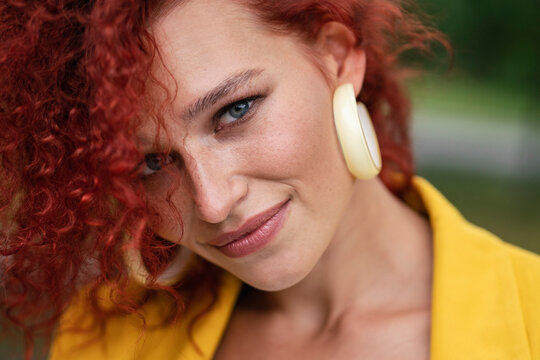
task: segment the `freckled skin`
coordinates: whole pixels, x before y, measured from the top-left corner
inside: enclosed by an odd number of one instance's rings
[[[151,25],[168,72],[156,62],[154,75],[176,95],[170,104],[162,109],[168,137],[161,131],[161,141],[182,159],[144,181],[150,202],[162,220],[153,222],[152,229],[163,238],[183,245],[251,285],[241,294],[216,355],[216,359],[354,358],[419,360],[429,358],[429,338],[431,287],[431,235],[428,221],[393,196],[378,178],[356,182],[348,171],[339,147],[332,117],[332,97],[335,86],[350,82],[359,93],[365,69],[365,53],[353,46],[355,40],[346,27],[336,23],[324,26],[314,46],[331,77],[327,81],[296,38],[269,32],[253,15],[235,2],[223,0],[191,0],[162,16]],[[258,251],[240,258],[229,258],[207,243],[221,234],[239,228],[248,218],[288,199],[290,203],[284,224],[274,240]],[[259,75],[190,121],[184,121],[180,115],[187,106],[231,75],[250,69],[263,69]],[[260,94],[244,121],[216,132],[213,119],[220,109],[237,101]],[[155,139],[155,123],[147,120],[139,130],[139,138]],[[178,189],[166,200],[173,178],[178,180]],[[183,233],[179,222],[170,204],[182,213]],[[159,100],[163,93],[152,88],[148,96]]]
[[[272,34],[253,22],[252,16],[243,10],[219,12],[219,7],[202,10],[189,4],[175,9],[153,26],[166,65],[178,83],[178,94],[165,120],[173,149],[183,157],[185,163],[181,171],[183,186],[171,198],[182,213],[185,231],[181,243],[195,252],[231,272],[249,284],[262,289],[279,289],[297,282],[308,273],[328,246],[350,197],[354,180],[346,169],[335,134],[331,104],[333,91],[318,68],[310,61],[294,38]],[[229,75],[250,68],[261,68],[264,72],[246,87],[265,96],[256,108],[252,118],[238,127],[215,134],[208,124],[215,108],[201,115],[188,124],[170,114],[181,113],[181,109]],[[288,198],[292,199],[286,222],[274,241],[262,250],[243,258],[231,259],[205,243],[221,233],[239,226],[248,218]],[[164,201],[169,175],[159,174],[160,180],[152,179],[147,186],[153,206],[161,213],[163,220],[155,232],[172,241],[178,241],[180,229],[173,217],[167,215],[170,210]],[[142,134],[152,138],[155,130],[151,123],[141,129]]]

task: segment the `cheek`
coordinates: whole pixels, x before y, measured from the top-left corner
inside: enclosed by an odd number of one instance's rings
[[[329,96],[319,96],[320,101],[307,100],[294,102],[285,98],[281,103],[286,105],[271,104],[269,113],[259,128],[257,136],[253,137],[249,146],[245,148],[246,154],[249,148],[249,154],[243,157],[250,159],[250,163],[245,166],[259,169],[263,166],[266,173],[265,177],[270,179],[306,183],[323,186],[329,178],[328,174],[338,175],[337,173],[348,175],[344,170],[346,166],[341,154],[334,126],[330,101],[326,100]],[[283,111],[283,109],[295,109],[292,111]]]

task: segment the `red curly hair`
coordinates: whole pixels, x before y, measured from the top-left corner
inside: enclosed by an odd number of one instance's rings
[[[157,276],[170,259],[171,249],[147,230],[148,211],[143,190],[136,171],[143,157],[134,138],[135,123],[150,75],[150,66],[158,54],[153,39],[146,29],[151,14],[159,8],[179,1],[91,0],[50,0],[37,2],[28,0],[4,0],[0,5],[0,121],[3,130],[0,134],[0,263],[1,275],[0,300],[3,322],[23,329],[27,342],[27,359],[31,356],[34,335],[41,333],[50,334],[69,301],[82,285],[88,284],[92,311],[99,323],[117,313],[136,312],[151,296],[134,303],[126,292],[127,274],[122,255],[125,245],[121,234],[130,228],[133,241],[141,244],[143,257],[151,273]],[[421,23],[417,16],[406,10],[410,4],[402,0],[298,0],[289,2],[274,0],[236,0],[247,5],[273,30],[297,33],[309,43],[324,22],[340,21],[352,29],[367,56],[365,81],[359,100],[366,104],[372,117],[382,151],[383,167],[380,177],[387,187],[398,196],[409,187],[414,169],[408,130],[409,102],[401,86],[402,69],[398,61],[400,53],[412,49],[426,51],[433,40],[447,46],[444,36]],[[151,290],[168,292],[179,306],[172,310],[171,319],[177,319],[190,300],[183,295],[183,290],[190,287],[200,292],[213,292],[218,285],[218,269],[201,260],[201,265],[186,284]],[[116,312],[100,308],[95,300],[97,290],[105,284],[116,290]]]

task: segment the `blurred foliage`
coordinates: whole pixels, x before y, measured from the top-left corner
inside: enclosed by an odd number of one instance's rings
[[[459,0],[418,0],[420,7],[431,17],[433,25],[448,36],[455,52],[454,72],[464,77],[490,83],[495,86],[526,93],[528,98],[537,100],[540,96],[540,0],[499,0],[481,1]]]
[[[440,75],[429,73],[421,77],[409,79],[406,83],[413,102],[413,112],[418,110],[427,111],[436,114],[452,114],[456,119],[463,118],[474,118],[476,122],[498,122],[511,123],[517,126],[526,122],[537,122],[540,126],[540,101],[534,99],[533,94],[525,89],[509,89],[502,86],[496,86],[483,81],[464,76]],[[439,116],[434,116],[432,120],[437,121]]]
[[[428,77],[428,82],[435,84],[435,93],[443,91],[451,86],[448,102],[460,106],[470,104],[474,107],[487,109],[493,105],[513,111],[514,115],[508,118],[519,119],[528,122],[540,123],[540,1],[534,0],[473,1],[461,0],[418,0],[419,7],[429,16],[428,22],[448,36],[454,51],[454,61],[452,69],[448,69],[449,62],[448,55],[436,46],[434,51],[436,60],[428,59],[421,66],[428,69],[428,75],[435,70],[440,75]],[[418,61],[415,54],[404,55],[404,61]],[[413,98],[417,90],[422,91],[422,86],[413,86]],[[477,99],[481,100],[477,107],[474,103]],[[479,96],[469,98],[471,94]],[[463,102],[458,100],[464,98]]]

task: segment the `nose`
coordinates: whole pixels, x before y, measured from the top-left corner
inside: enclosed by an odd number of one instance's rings
[[[234,159],[226,159],[219,155],[211,151],[202,151],[195,154],[193,151],[185,161],[185,165],[192,185],[192,195],[196,214],[198,218],[208,223],[216,224],[222,222],[226,219],[237,204],[246,196],[248,188],[246,179],[235,171]]]

